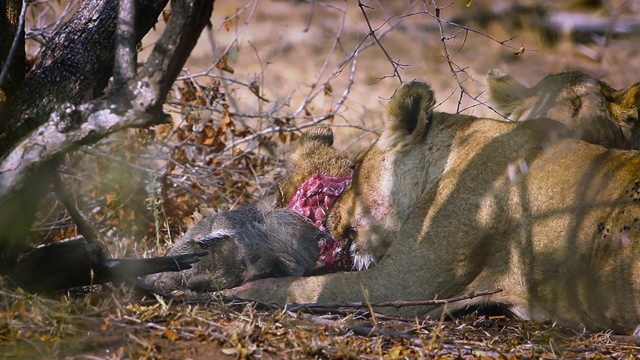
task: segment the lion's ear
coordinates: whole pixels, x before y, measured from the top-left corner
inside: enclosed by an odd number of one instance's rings
[[[635,128],[639,126],[640,96],[640,83],[636,83],[628,88],[614,91],[612,94],[613,102],[611,109],[614,115],[615,119],[619,122],[623,121]]]
[[[387,127],[383,134],[390,140],[409,135],[415,138],[421,137],[428,129],[428,125],[431,119],[435,102],[434,94],[429,84],[421,82],[414,81],[402,85],[397,89],[389,103],[387,112],[388,120]]]
[[[334,139],[333,131],[329,126],[323,125],[317,125],[303,133],[299,141],[298,147],[308,146],[310,143],[315,142],[325,145],[329,147],[333,145]]]
[[[640,82],[625,89],[616,90],[611,93],[612,100],[610,107],[612,113],[615,121],[624,129],[629,129],[627,136],[629,136],[633,143],[632,148],[636,150],[640,148]]]
[[[617,90],[613,94],[614,102],[623,107],[628,108],[633,108],[638,109],[640,106],[640,82],[639,82],[626,89]]]
[[[487,82],[490,101],[494,104],[498,111],[502,112],[507,117],[511,115],[521,105],[521,101],[527,96],[529,89],[511,76],[507,74],[502,74],[500,70],[496,69],[491,69],[487,74]]]
[[[295,166],[300,166],[309,155],[309,152],[316,152],[321,147],[332,147],[334,140],[333,130],[329,126],[323,125],[319,125],[314,127],[313,127],[303,133],[299,139],[297,147],[289,157],[290,163]]]

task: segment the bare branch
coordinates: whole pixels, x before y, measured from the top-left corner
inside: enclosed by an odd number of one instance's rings
[[[476,30],[472,28],[467,25],[462,25],[457,23],[453,21],[449,21],[441,18],[437,15],[435,15],[427,10],[424,11],[420,13],[425,13],[429,15],[438,21],[437,29],[440,29],[442,23],[455,27],[460,28],[459,32],[455,35],[450,37],[449,39],[455,38],[458,34],[463,32],[468,33],[473,33],[480,36],[484,37],[496,43],[504,46],[510,49],[518,51],[519,47],[509,45],[508,43],[514,40],[518,36],[513,36],[503,40],[496,39],[488,34],[481,31]],[[416,13],[408,15],[409,16],[417,15]],[[441,7],[437,9],[444,9]],[[538,51],[536,50],[529,50],[532,51]]]
[[[369,33],[368,35],[372,37],[378,45],[385,55],[393,68],[393,72],[395,77],[397,77],[401,85],[403,83],[402,78],[397,68],[403,68],[406,65],[401,64],[393,59],[381,43],[372,27],[368,17],[366,13],[365,8],[370,8],[365,5],[359,0],[358,1],[358,5],[361,11],[369,29]]]
[[[110,0],[94,0],[83,2],[78,10],[55,35],[40,55],[33,69],[27,74],[8,111],[7,127],[0,132],[0,156],[5,156],[17,143],[47,120],[56,107],[67,102],[77,104],[101,96],[112,74],[116,41],[115,40],[118,3]],[[135,5],[146,11],[137,11],[136,36],[138,38],[147,33],[155,22],[159,13],[166,4],[168,0],[138,0]]]
[[[64,186],[62,179],[59,173],[52,174],[54,190],[58,198],[63,204],[76,225],[78,231],[88,243],[96,244],[100,244],[99,239],[100,239],[98,231],[90,224],[80,212],[74,203],[71,196]]]
[[[134,0],[119,0],[118,13],[118,17],[116,33],[116,43],[114,67],[113,78],[114,76],[114,86],[120,88],[129,80],[134,78],[136,71],[137,56],[135,34],[135,11]]]
[[[111,98],[92,102],[78,106],[68,104],[63,110],[55,112],[51,115],[50,120],[33,132],[16,147],[0,164],[0,198],[8,195],[20,187],[24,182],[41,164],[51,160],[57,156],[72,150],[83,144],[92,143],[112,133],[131,127],[143,127],[158,123],[156,117],[146,113],[149,108],[154,106],[156,102],[148,101],[156,96],[147,84],[137,90],[137,96],[130,100],[138,102],[134,106],[124,109],[119,108],[116,101]],[[83,123],[76,129],[69,131],[67,125],[76,121]]]
[[[470,299],[481,296],[485,296],[504,291],[501,289],[492,289],[489,290],[473,292],[450,298],[442,299],[423,300],[413,301],[397,301],[372,303],[362,302],[325,303],[295,304],[286,308],[291,311],[298,311],[304,309],[310,309],[342,308],[346,307],[353,308],[384,307],[394,307],[396,308],[412,306],[444,305]]]
[[[230,143],[224,150],[227,150],[239,145],[253,140],[261,136],[282,131],[288,131],[307,128],[318,124],[337,115],[339,110],[341,109],[349,94],[355,78],[355,74],[357,67],[357,57],[359,53],[359,49],[357,49],[348,57],[352,62],[351,70],[348,83],[340,98],[329,113],[313,117],[307,124],[288,127],[275,125],[266,127],[256,133]],[[300,108],[304,109],[304,104],[310,101],[315,95],[310,94],[303,102]]]
[[[460,94],[457,103],[456,112],[459,113],[469,108],[462,108],[462,104],[465,95],[474,101],[478,105],[484,105],[502,118],[509,120],[505,116],[496,110],[491,106],[485,102],[479,99],[483,92],[477,95],[472,95],[464,85],[464,82],[468,80],[475,81],[472,76],[468,73],[466,67],[461,67],[452,60],[448,50],[447,41],[454,39],[462,33],[465,33],[465,43],[468,32],[472,32],[486,37],[504,46],[513,48],[505,43],[513,39],[512,38],[502,41],[498,41],[490,36],[478,31],[444,20],[441,16],[441,10],[449,6],[440,7],[435,0],[431,1],[435,9],[435,14],[432,13],[425,7],[424,13],[428,14],[436,20],[440,34],[440,42],[441,40],[444,56],[450,71],[460,90]],[[443,23],[462,28],[452,36],[446,36]],[[459,74],[463,74],[465,78],[461,79]]]
[[[319,92],[322,91],[323,86],[318,86],[321,82],[320,80],[323,76],[328,66],[330,59],[334,53],[343,35],[346,18],[346,7],[345,9],[341,9],[342,17],[339,28],[336,33],[335,39],[332,43],[331,47],[328,52],[324,62],[321,68],[316,77],[315,81],[312,85],[308,93],[297,110],[293,113],[292,117],[297,117],[308,105],[311,99],[316,97]],[[322,85],[326,85],[328,81],[323,82]],[[335,76],[334,74],[332,78]]]
[[[52,113],[47,122],[31,133],[0,163],[0,199],[12,193],[25,184],[25,180],[44,164],[67,152],[85,144],[93,143],[110,134],[130,127],[144,127],[165,122],[168,118],[162,114],[162,105],[169,89],[186,58],[195,44],[200,32],[207,22],[212,11],[213,0],[175,0],[173,4],[173,15],[163,35],[159,41],[143,72],[127,83],[127,93],[112,91],[104,98],[76,106],[68,103],[61,109]]]
[[[214,0],[195,0],[189,1],[184,0],[180,1],[172,1],[172,15],[167,24],[167,30],[156,44],[144,67],[140,71],[138,78],[142,79],[149,78],[152,83],[160,85],[159,94],[163,95],[158,104],[163,103],[174,81],[182,69],[183,65],[196,43],[203,28],[209,21],[209,17],[212,12]],[[170,29],[181,29],[178,31],[167,31]]]

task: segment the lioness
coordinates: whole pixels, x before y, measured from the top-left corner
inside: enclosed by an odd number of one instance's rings
[[[371,302],[446,298],[479,290],[500,288],[504,290],[494,295],[450,304],[447,310],[456,311],[467,306],[500,305],[519,318],[540,321],[551,319],[562,325],[628,332],[640,322],[640,154],[633,151],[612,150],[575,139],[563,124],[547,119],[512,123],[463,115],[434,112],[434,94],[427,83],[413,82],[401,86],[390,100],[386,128],[377,141],[356,158],[354,180],[329,213],[327,223],[334,236],[353,240],[352,252],[363,271],[299,278],[268,279],[246,284],[226,292],[245,298],[278,303],[298,302],[364,301],[363,288]],[[379,308],[383,312],[402,315],[441,315],[442,306]]]
[[[549,75],[531,88],[526,87],[509,75],[503,74],[498,69],[491,69],[486,76],[490,100],[501,113],[515,121],[521,121],[546,117],[561,122],[574,132],[577,137],[588,142],[621,149],[640,149],[640,139],[638,135],[640,124],[638,112],[640,104],[640,82],[626,89],[617,90],[603,82],[579,71],[570,71]]]

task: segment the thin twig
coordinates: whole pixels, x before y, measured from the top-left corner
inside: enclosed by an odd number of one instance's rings
[[[457,114],[470,108],[471,107],[462,108],[462,104],[465,95],[474,101],[476,104],[485,106],[501,117],[508,120],[509,119],[485,102],[478,98],[485,92],[473,96],[464,85],[465,80],[470,80],[475,81],[472,76],[468,73],[466,67],[461,67],[452,60],[448,50],[447,41],[451,41],[464,32],[466,41],[467,32],[472,32],[486,37],[504,46],[511,47],[505,43],[512,40],[514,37],[501,41],[481,32],[472,29],[467,26],[463,26],[447,21],[441,17],[441,10],[449,6],[439,7],[435,0],[431,0],[435,9],[435,14],[431,13],[425,6],[424,12],[434,18],[437,22],[444,55],[443,56],[447,63],[452,76],[456,82],[460,91],[460,95],[457,102],[456,109]],[[446,36],[443,23],[462,28],[452,36]],[[460,79],[459,74],[463,74],[467,77],[463,80]]]
[[[310,101],[317,96],[317,95],[323,88],[326,83],[335,77],[335,75],[333,75],[326,81],[321,84],[324,86],[318,86],[320,83],[320,79],[322,78],[328,67],[329,62],[340,42],[343,35],[346,19],[346,8],[342,10],[342,15],[341,22],[331,46],[326,55],[325,60],[320,70],[316,76],[316,81],[312,84],[308,93],[296,111],[291,116],[296,117],[307,108]]]
[[[370,21],[366,13],[365,8],[371,8],[365,5],[359,0],[358,1],[358,5],[360,9],[367,24],[369,31],[368,35],[372,37],[380,48],[393,68],[393,72],[395,77],[397,77],[401,85],[403,81],[398,69],[403,67],[407,65],[401,64],[393,59],[381,43],[376,35],[376,31],[372,27]]]
[[[229,143],[225,149],[226,151],[239,145],[256,139],[262,136],[285,131],[301,130],[318,124],[326,120],[334,117],[342,107],[348,96],[355,79],[355,74],[357,67],[357,57],[359,53],[359,47],[349,57],[352,61],[351,70],[349,76],[349,81],[340,98],[333,107],[332,110],[325,114],[317,116],[312,116],[310,121],[306,124],[294,126],[279,126],[275,125],[266,127],[255,133]],[[305,100],[302,104],[310,102],[316,95],[308,95],[309,98]],[[300,106],[299,110],[304,109],[304,106]],[[295,118],[292,114],[291,118]]]
[[[54,189],[55,194],[65,207],[70,216],[75,223],[79,233],[81,234],[88,243],[96,244],[100,244],[98,231],[90,224],[80,212],[74,203],[70,195],[66,189],[59,173],[55,172],[52,176]]]
[[[0,87],[3,84],[8,74],[9,69],[14,58],[17,50],[20,39],[24,37],[24,27],[26,12],[28,6],[29,0],[22,0],[22,6],[19,18],[18,28],[14,37],[11,48],[6,60],[2,71],[0,74]]]
[[[609,46],[614,31],[614,27],[616,23],[619,19],[622,10],[628,1],[624,1],[622,4],[617,7],[613,6],[613,5],[610,1],[606,1],[605,5],[610,15],[609,20],[607,23],[603,38],[601,42],[599,51],[597,53],[597,61],[601,62],[604,57],[605,53]]]
[[[456,27],[460,29],[457,34],[450,38],[454,38],[458,34],[464,32],[465,34],[469,33],[473,33],[480,36],[484,37],[496,43],[506,47],[512,50],[518,50],[520,46],[512,46],[507,44],[517,38],[517,36],[513,36],[506,39],[502,40],[495,38],[488,34],[478,30],[473,29],[467,25],[463,25],[450,21],[440,18],[439,20],[444,23],[453,27]],[[434,19],[438,20],[436,16],[427,10],[419,12],[406,15],[403,17],[413,16],[421,14],[427,14],[434,18]],[[533,49],[527,51],[538,51]],[[444,7],[439,8],[443,9]]]
[[[248,25],[255,14],[257,8],[258,0],[254,0],[246,3],[243,7],[236,10],[235,14],[227,18],[222,24],[218,31],[229,22],[233,21],[238,18],[240,18],[240,15],[249,9],[249,13],[244,22],[244,27],[239,30],[236,30],[235,40],[229,43],[221,53],[217,56],[209,67],[205,72],[209,74],[215,69],[217,64],[227,55],[230,49],[238,43],[238,39],[248,27]],[[215,38],[213,35],[213,29],[209,28],[207,32],[212,50],[213,55],[215,56],[217,49]]]
[[[445,59],[449,67],[450,71],[460,90],[460,95],[455,112],[459,113],[464,94],[468,94],[468,92],[462,83],[458,75],[459,71],[463,73],[468,77],[470,77],[470,75],[466,73],[465,69],[460,67],[451,60],[446,42],[456,37],[460,33],[456,33],[453,37],[446,37],[444,32],[443,21],[440,15],[441,8],[437,4],[435,0],[432,2],[435,8],[435,18],[438,24],[440,32],[440,40],[442,43],[443,50]],[[430,14],[426,9],[425,11]],[[453,67],[457,67],[457,70]]]

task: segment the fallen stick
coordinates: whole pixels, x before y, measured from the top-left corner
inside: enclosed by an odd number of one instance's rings
[[[274,303],[265,303],[248,299],[241,298],[234,296],[226,296],[216,292],[212,298],[212,293],[204,294],[186,299],[183,302],[187,304],[201,304],[205,305],[214,301],[221,301],[233,305],[252,303],[269,310],[282,309],[293,312],[298,311],[323,310],[328,309],[336,310],[342,308],[348,308],[357,309],[373,307],[394,307],[440,305],[444,305],[477,297],[489,295],[504,291],[497,287],[496,289],[472,292],[458,296],[444,299],[418,300],[406,301],[402,300],[386,302],[375,302],[371,303],[363,302],[342,302],[320,303],[304,303],[300,304],[292,303],[282,305]]]
[[[290,313],[291,316],[310,321],[320,325],[329,326],[345,331],[350,331],[357,335],[368,337],[372,335],[376,336],[383,335],[387,336],[391,338],[407,340],[414,345],[421,346],[423,345],[423,340],[419,338],[411,336],[410,334],[386,329],[379,329],[372,326],[358,325],[350,325],[337,321],[325,319],[311,314],[297,314]]]
[[[380,307],[394,307],[396,308],[412,306],[443,305],[482,296],[494,294],[504,290],[498,288],[489,290],[473,292],[451,298],[426,300],[403,301],[377,302],[368,303],[364,302],[343,302],[321,303],[288,304],[287,309],[291,311],[297,311],[301,309],[314,309],[337,308],[342,308],[346,307],[353,308]]]

